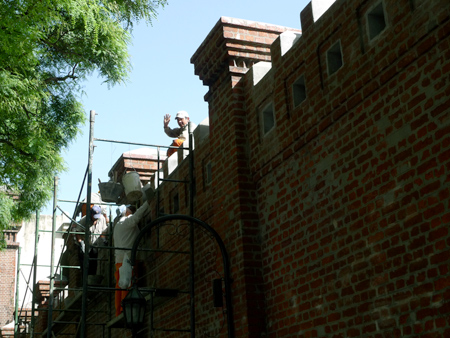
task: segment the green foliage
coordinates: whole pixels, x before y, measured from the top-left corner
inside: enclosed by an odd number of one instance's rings
[[[60,154],[77,136],[80,124],[84,123],[85,115],[79,99],[82,82],[96,70],[109,86],[125,82],[130,69],[129,55],[127,48],[131,40],[130,34],[134,23],[142,20],[149,24],[156,16],[155,8],[166,5],[165,0],[3,0],[0,7],[0,231],[12,224],[28,217],[46,203],[52,195],[53,179],[64,167],[64,162]]]

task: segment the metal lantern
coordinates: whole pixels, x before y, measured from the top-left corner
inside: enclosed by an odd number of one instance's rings
[[[124,314],[126,325],[133,330],[133,337],[135,334],[137,329],[143,325],[145,312],[146,308],[146,301],[145,299],[136,286],[134,286],[127,295],[122,301],[123,312]]]

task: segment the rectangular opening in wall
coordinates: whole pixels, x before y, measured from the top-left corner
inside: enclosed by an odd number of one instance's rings
[[[343,59],[342,54],[340,41],[339,41],[333,45],[327,52],[327,58],[328,74],[331,75],[333,74],[342,67],[343,63]]]
[[[274,128],[275,124],[275,120],[274,113],[273,103],[271,103],[268,105],[262,110],[261,115],[262,122],[263,128],[263,135],[265,135]]]
[[[205,188],[210,186],[212,182],[212,174],[211,163],[209,160],[204,167],[204,184]]]
[[[386,23],[384,10],[382,1],[378,4],[371,10],[367,13],[367,19],[369,39],[371,40],[383,32],[386,27]]]
[[[293,96],[294,106],[295,107],[299,106],[306,98],[306,90],[304,78],[302,75],[300,78],[295,81],[292,88],[293,92]]]
[[[179,212],[179,197],[178,193],[175,193],[173,196],[173,213],[175,214]]]

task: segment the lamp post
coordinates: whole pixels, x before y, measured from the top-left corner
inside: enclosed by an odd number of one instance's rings
[[[137,337],[137,330],[143,325],[146,306],[146,300],[137,288],[136,284],[122,301],[122,306],[126,324],[127,327],[131,328],[133,337]]]

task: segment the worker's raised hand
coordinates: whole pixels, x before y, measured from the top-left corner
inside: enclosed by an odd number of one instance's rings
[[[168,127],[169,121],[170,123],[171,116],[170,114],[166,114],[164,117],[164,128]]]

